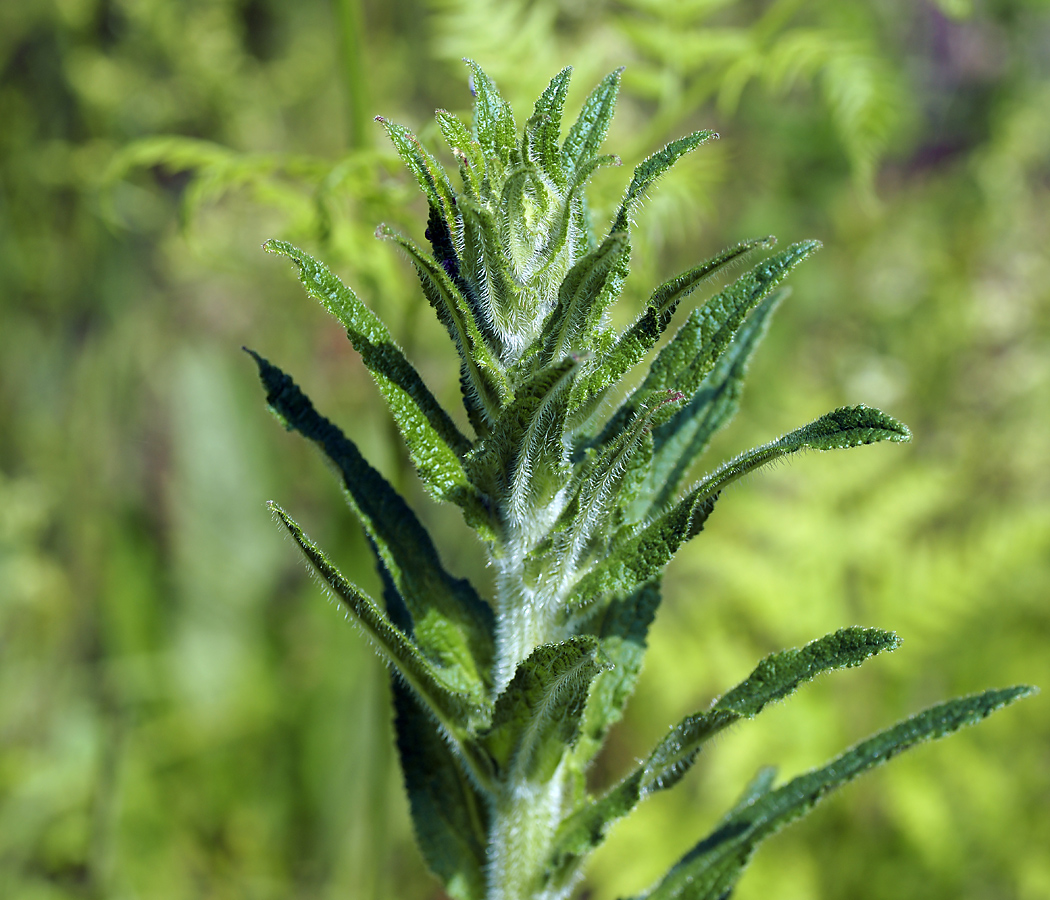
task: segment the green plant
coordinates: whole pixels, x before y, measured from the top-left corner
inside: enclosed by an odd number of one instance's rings
[[[459,353],[462,396],[473,439],[462,432],[394,342],[384,324],[325,266],[285,241],[269,241],[267,248],[294,260],[304,287],[340,320],[391,409],[420,477],[434,499],[455,504],[479,537],[495,577],[491,602],[442,567],[434,543],[406,503],[337,427],[318,413],[290,377],[253,351],[271,409],[286,426],[315,442],[335,467],[375,554],[384,589],[383,605],[351,585],[283,508],[270,504],[312,566],[392,667],[398,745],[419,845],[432,871],[456,900],[568,897],[587,857],[641,800],[680,781],[708,739],[826,671],[854,666],[900,643],[895,634],[873,628],[845,628],[799,649],[773,654],[712,706],[678,723],[643,762],[602,794],[588,791],[586,772],[624,708],[641,669],[647,631],[659,604],[662,572],[681,546],[701,532],[724,487],[762,465],[807,449],[828,450],[909,438],[907,427],[876,408],[844,407],[729,461],[690,485],[687,477],[713,435],[735,413],[748,363],[785,291],[780,284],[820,244],[808,240],[774,253],[693,311],[655,355],[634,390],[621,390],[623,379],[650,356],[684,300],[726,268],[774,244],[772,237],[746,241],[660,285],[632,324],[620,333],[609,324],[609,311],[629,272],[629,221],[644,194],[677,159],[717,136],[701,130],[671,143],[639,164],[607,232],[594,236],[583,188],[595,169],[618,160],[598,154],[615,107],[620,72],[609,74],[592,93],[563,142],[560,129],[571,69],[560,71],[540,97],[520,139],[510,108],[481,68],[470,62],[475,103],[472,129],[442,110],[437,122],[459,165],[463,189],[455,190],[439,162],[402,126],[380,119],[427,199],[429,253],[385,225],[377,232],[402,246]],[[863,741],[825,766],[776,787],[773,769],[761,770],[720,825],[642,896],[654,900],[728,897],[758,843],[811,808],[825,793],[914,744],[952,732],[1031,692],[1022,685],[941,703]]]

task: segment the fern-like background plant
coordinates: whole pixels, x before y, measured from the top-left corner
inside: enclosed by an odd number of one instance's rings
[[[577,65],[567,107],[575,115],[588,86],[625,64],[609,145],[628,166],[598,170],[588,188],[596,223],[612,220],[634,164],[671,140],[703,127],[723,135],[676,162],[651,191],[631,230],[631,272],[611,324],[623,329],[659,283],[750,235],[821,238],[820,257],[791,273],[794,290],[754,358],[737,420],[713,439],[707,459],[723,460],[836,406],[868,402],[892,411],[915,430],[913,443],[800,460],[749,479],[721,499],[708,528],[669,565],[642,679],[589,773],[595,791],[632,770],[678,721],[747,677],[761,657],[857,622],[893,626],[905,649],[839,676],[820,679],[709,745],[686,779],[639,804],[595,853],[580,891],[597,900],[638,893],[713,827],[757,769],[774,761],[787,776],[810,769],[910,710],[1002,683],[1050,684],[1050,486],[1045,461],[1050,439],[1050,337],[1048,15],[1033,1],[619,0],[389,0],[184,0],[13,0],[0,4],[0,848],[0,894],[21,897],[442,897],[416,848],[392,732],[388,672],[360,636],[337,620],[258,501],[279,496],[363,591],[383,593],[366,540],[308,441],[276,439],[241,344],[254,345],[294,374],[438,537],[445,566],[488,592],[491,574],[456,506],[429,502],[366,370],[332,317],[304,300],[284,261],[257,249],[275,234],[327,262],[376,310],[447,410],[460,404],[449,346],[397,244],[372,237],[378,221],[422,241],[427,205],[373,116],[411,125],[429,149],[443,147],[434,107],[471,117],[461,58],[477,58],[522,115],[565,62]],[[1050,771],[1045,698],[1034,698],[945,743],[912,751],[762,845],[733,899],[1050,897]]]
[[[285,425],[315,443],[331,463],[366,533],[384,588],[380,602],[350,582],[282,507],[270,505],[318,576],[392,669],[397,743],[417,839],[431,870],[455,900],[554,900],[569,897],[610,828],[649,796],[679,783],[708,741],[824,672],[853,667],[900,643],[893,632],[852,626],[762,660],[746,680],[670,729],[649,755],[612,786],[591,790],[587,773],[634,690],[661,595],[664,570],[680,548],[702,531],[723,491],[748,472],[804,450],[830,450],[911,438],[904,424],[869,406],[842,407],[689,481],[711,439],[737,411],[748,365],[786,291],[780,284],[820,244],[804,240],[766,258],[698,306],[693,296],[727,268],[776,243],[771,237],[743,241],[660,284],[628,327],[613,328],[609,314],[631,270],[630,224],[644,196],[677,160],[718,136],[704,129],[673,141],[638,164],[608,227],[594,228],[585,191],[597,169],[620,160],[600,153],[615,109],[622,71],[608,74],[588,96],[573,126],[561,135],[571,67],[549,81],[520,134],[512,110],[484,70],[471,60],[472,125],[440,109],[436,117],[463,184],[455,188],[442,165],[405,126],[379,119],[427,199],[429,251],[384,224],[376,232],[402,247],[418,274],[424,294],[456,348],[469,438],[441,405],[378,317],[322,263],[285,241],[270,241],[268,249],[292,258],[305,289],[339,320],[384,397],[422,481],[434,499],[456,505],[480,540],[493,578],[489,598],[444,568],[432,538],[405,501],[342,431],[318,411],[287,374],[252,350],[271,409]],[[866,740],[819,768],[778,785],[774,768],[761,769],[717,826],[638,899],[643,900],[721,900],[732,893],[757,844],[809,810],[827,793],[921,741],[945,736],[1031,693],[1021,685],[940,703]],[[680,308],[693,308],[646,365]]]

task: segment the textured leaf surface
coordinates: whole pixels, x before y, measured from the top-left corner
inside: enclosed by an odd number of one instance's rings
[[[758,265],[710,300],[702,307],[693,311],[680,329],[658,354],[642,384],[625,402],[606,426],[603,437],[620,428],[624,422],[636,413],[639,407],[653,391],[675,389],[692,398],[728,347],[755,307],[784,280],[792,269],[821,246],[818,241],[807,241],[795,244]],[[668,409],[666,418],[674,414]]]
[[[717,139],[718,135],[714,131],[701,130],[671,142],[659,151],[646,158],[636,168],[612,225],[611,232],[626,230],[629,224],[632,211],[655,181],[671,167],[680,158],[713,138]]]
[[[432,208],[437,209],[450,231],[456,228],[456,207],[453,190],[447,175],[441,165],[420,143],[417,137],[407,128],[379,116],[375,120],[383,125],[396,151],[414,176]]]
[[[895,634],[877,629],[853,627],[840,630],[800,648],[779,652],[766,657],[746,680],[715,702],[709,711],[689,716],[671,730],[643,763],[603,796],[592,800],[566,820],[559,833],[554,856],[555,868],[567,871],[599,845],[614,822],[626,815],[646,796],[675,785],[695,761],[704,743],[718,733],[738,721],[757,715],[765,705],[788,696],[802,684],[827,671],[857,666],[880,651],[896,649],[900,642]]]
[[[749,362],[766,332],[770,319],[789,289],[781,288],[762,301],[753,311],[690,402],[681,407],[670,420],[653,431],[654,450],[645,485],[640,492],[638,519],[671,503],[678,492],[692,466],[707,448],[714,435],[732,419],[738,409]]]
[[[640,896],[637,900],[720,900],[732,890],[758,843],[807,812],[829,792],[919,743],[943,737],[985,718],[993,712],[1033,692],[1031,687],[1019,686],[958,699],[932,707],[859,744],[824,767],[798,777],[780,788],[764,793],[760,791],[752,802],[739,805],[722,823],[718,829],[694,848],[654,887]]]
[[[471,90],[474,97],[474,108],[473,123],[477,139],[488,159],[500,161],[504,167],[510,163],[510,149],[517,145],[517,135],[513,114],[510,107],[500,94],[494,82],[488,77],[477,63],[468,59],[466,62],[471,71]]]
[[[459,430],[397,346],[385,325],[326,266],[287,242],[272,240],[265,244],[267,250],[287,256],[297,265],[300,279],[306,290],[344,325],[352,344],[373,376],[404,438],[411,457],[424,483],[437,499],[448,500],[468,509],[476,505],[463,472],[461,458],[471,449],[471,443]]]
[[[518,779],[542,782],[550,779],[565,753],[575,745],[592,680],[608,663],[601,658],[598,639],[592,636],[579,636],[560,643],[540,645],[521,663],[506,689],[496,700],[491,727],[480,737],[496,764],[508,784]]]
[[[559,143],[562,117],[573,67],[566,67],[553,78],[536,102],[533,113],[526,127],[526,149],[528,157],[559,185],[565,185],[565,171]]]
[[[339,471],[351,505],[361,521],[395,587],[411,615],[415,638],[423,651],[440,665],[446,682],[458,690],[476,694],[480,701],[486,694],[492,662],[494,621],[491,609],[465,580],[452,577],[442,566],[432,540],[411,509],[389,483],[362,456],[354,443],[318,412],[289,376],[253,352],[266,391],[268,404],[289,429],[293,429],[316,444]]]
[[[395,680],[393,686],[397,744],[417,842],[430,869],[441,881],[447,893],[455,900],[480,900],[485,894],[485,875],[488,816],[485,798],[480,794],[439,731],[438,726],[406,687]]]
[[[441,724],[453,735],[462,734],[467,726],[485,713],[474,699],[449,687],[436,667],[425,657],[416,643],[392,623],[380,607],[345,578],[295,521],[279,506],[271,501],[268,506],[289,532],[315,570],[353,616],[383,658],[390,663]]]
[[[731,460],[703,479],[694,489],[706,494],[714,494],[745,474],[788,455],[807,449],[821,450],[844,449],[883,441],[906,442],[910,440],[910,432],[905,425],[880,410],[862,405],[839,408],[802,427],[776,440],[746,452]]]
[[[566,168],[571,172],[577,168],[581,162],[596,155],[607,134],[615,109],[623,68],[621,67],[605,77],[586,99],[579,115],[566,138],[562,150]]]

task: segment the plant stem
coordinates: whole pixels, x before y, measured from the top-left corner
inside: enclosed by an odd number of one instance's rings
[[[339,33],[347,116],[347,134],[348,150],[360,149],[370,144],[366,109],[367,103],[363,60],[362,31],[362,18],[360,0],[334,0]]]

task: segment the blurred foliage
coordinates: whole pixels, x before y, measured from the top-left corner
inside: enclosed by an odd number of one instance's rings
[[[563,63],[576,63],[578,86],[627,64],[615,143],[639,157],[693,127],[716,127],[723,139],[674,171],[639,217],[635,292],[742,237],[821,238],[826,250],[794,278],[795,290],[761,351],[726,455],[845,402],[878,403],[913,426],[910,450],[801,463],[747,482],[670,574],[667,606],[636,699],[594,778],[611,780],[655,741],[662,727],[743,677],[762,654],[855,622],[897,629],[906,645],[890,659],[812,687],[786,707],[725,738],[683,789],[653,800],[594,862],[589,887],[595,900],[644,886],[699,835],[757,766],[774,758],[792,775],[883,724],[944,696],[1020,681],[1050,686],[1050,480],[1045,462],[1050,441],[1050,163],[1050,16],[1040,0],[932,3],[512,0],[282,4],[272,0],[8,0],[0,5],[0,624],[0,895],[15,897],[437,897],[413,845],[390,742],[386,675],[321,598],[264,512],[265,498],[286,497],[366,588],[375,585],[359,531],[308,448],[276,431],[259,401],[245,342],[291,370],[385,473],[417,496],[422,516],[447,534],[446,563],[484,581],[458,523],[422,500],[364,373],[338,329],[304,301],[286,267],[256,249],[265,237],[284,236],[329,259],[389,322],[427,377],[454,394],[457,379],[439,328],[421,313],[410,268],[370,236],[379,220],[422,234],[419,203],[367,121],[378,112],[417,127],[436,105],[465,110],[461,56],[477,57],[512,100],[533,96]],[[762,850],[738,893],[746,898],[1050,897],[1050,771],[1047,702],[1039,697],[946,744],[925,749],[859,784]],[[661,645],[695,661],[687,673],[661,666]]]

